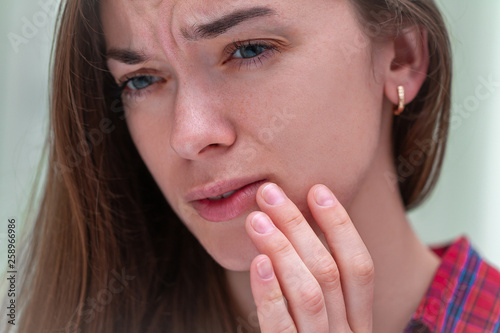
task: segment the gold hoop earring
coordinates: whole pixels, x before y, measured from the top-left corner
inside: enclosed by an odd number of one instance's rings
[[[398,86],[398,95],[399,101],[397,106],[394,110],[394,113],[396,116],[401,114],[405,108],[405,98],[404,87],[402,86]]]

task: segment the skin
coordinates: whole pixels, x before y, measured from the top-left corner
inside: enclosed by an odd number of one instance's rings
[[[182,38],[181,29],[197,22],[206,22],[232,10],[249,6],[247,1],[197,0],[125,1],[107,0],[102,3],[101,13],[107,48],[131,48],[152,56],[147,62],[131,65],[109,58],[108,66],[117,82],[131,75],[150,75],[158,79],[133,98],[124,95],[127,125],[140,154],[171,206],[212,257],[226,270],[230,291],[238,307],[239,321],[244,329],[265,332],[287,331],[312,332],[401,332],[426,290],[440,261],[418,238],[408,223],[397,187],[386,175],[396,175],[391,148],[392,105],[397,103],[397,85],[404,85],[407,104],[415,97],[425,78],[428,62],[425,30],[411,29],[396,39],[352,44],[364,37],[354,11],[346,0],[252,1],[252,5],[259,5],[275,9],[280,15],[254,19],[237,26],[217,38],[189,42]],[[269,180],[257,192],[255,205],[242,215],[227,222],[214,223],[204,220],[184,197],[193,188],[210,182],[249,176]],[[272,43],[278,51],[264,50],[259,59],[240,59],[249,48],[241,47],[232,56],[223,50],[235,40]],[[284,201],[276,205],[267,204],[263,194],[274,187],[270,184],[279,184],[278,193],[285,195]],[[274,224],[269,233],[259,234],[254,227],[254,220],[269,218]],[[270,261],[271,275],[264,279],[257,273]],[[328,206],[316,204],[315,196],[332,197]]]

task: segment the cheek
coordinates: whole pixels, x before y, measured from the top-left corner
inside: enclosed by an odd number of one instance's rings
[[[171,121],[166,111],[162,117],[158,112],[146,112],[150,110],[166,109],[168,104],[168,99],[167,101],[141,104],[140,108],[126,112],[126,120],[129,131],[133,141],[141,157],[158,186],[173,210],[185,223],[188,228],[194,233],[190,222],[196,220],[197,214],[193,208],[187,205],[183,198],[183,194],[178,192],[184,188],[193,175],[187,172],[185,161],[177,156],[170,145]]]
[[[172,196],[164,190],[175,188],[177,184],[175,182],[176,178],[171,176],[172,172],[168,171],[173,169],[174,159],[171,158],[171,149],[169,141],[170,131],[170,119],[158,117],[153,113],[146,112],[146,110],[152,110],[152,106],[145,103],[138,110],[126,110],[126,123],[133,141],[142,159],[153,177],[165,196]],[[169,186],[164,185],[169,184]]]
[[[149,168],[155,165],[154,161],[157,159],[158,154],[155,154],[161,143],[161,138],[157,137],[157,136],[162,134],[158,132],[154,117],[148,117],[147,113],[143,111],[149,107],[146,105],[141,106],[141,110],[135,109],[126,111],[125,113],[127,126],[134,143],[143,160]],[[156,140],[153,140],[156,136]]]
[[[286,85],[277,83],[271,87],[273,96],[262,110],[274,110],[261,118],[267,120],[261,122],[256,137],[265,137],[267,146],[263,151],[272,150],[271,158],[281,165],[282,185],[287,193],[292,193],[296,202],[300,202],[303,210],[307,210],[304,199],[309,188],[316,183],[324,183],[332,189],[344,205],[350,202],[363,178],[367,173],[375,154],[380,136],[382,95],[383,87],[375,82],[371,74],[371,56],[361,51],[350,59],[350,66],[345,66],[344,54],[333,48],[323,52],[318,56],[310,55],[308,66],[297,66],[294,75],[287,75]]]

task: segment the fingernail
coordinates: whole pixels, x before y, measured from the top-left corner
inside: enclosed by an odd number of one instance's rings
[[[269,184],[263,189],[262,193],[264,200],[270,205],[276,205],[281,203],[285,201],[285,197],[283,191],[275,184]]]
[[[261,234],[265,234],[268,233],[274,229],[274,227],[271,221],[268,216],[262,213],[258,213],[252,218],[251,223],[251,224],[255,231]]]
[[[257,270],[260,277],[265,280],[271,278],[273,273],[272,267],[269,259],[267,258],[266,258],[258,263],[257,264]]]
[[[322,185],[316,188],[314,192],[314,196],[316,201],[319,206],[332,206],[335,201],[334,197],[332,193],[326,186]]]

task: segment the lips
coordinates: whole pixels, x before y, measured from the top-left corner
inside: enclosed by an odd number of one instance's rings
[[[209,221],[216,222],[228,221],[239,216],[250,208],[255,204],[255,198],[257,190],[262,184],[266,182],[266,179],[261,179],[256,181],[251,179],[233,179],[233,180],[217,182],[191,191],[186,197],[201,217]]]
[[[234,178],[226,180],[222,180],[216,181],[209,183],[196,187],[189,191],[185,198],[188,202],[203,199],[207,199],[211,197],[216,197],[224,194],[231,191],[240,189],[245,186],[255,182],[265,180],[263,176],[255,176],[251,177]]]

